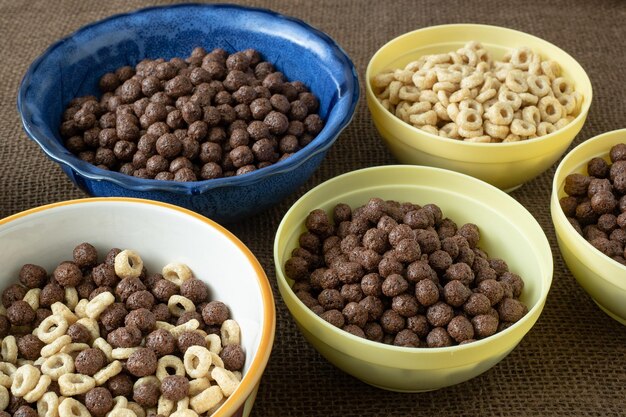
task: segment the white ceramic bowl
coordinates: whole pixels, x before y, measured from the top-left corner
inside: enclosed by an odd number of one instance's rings
[[[89,242],[97,248],[101,258],[113,247],[132,249],[139,253],[149,271],[160,271],[167,263],[175,261],[187,264],[196,277],[208,283],[212,299],[221,300],[229,306],[232,317],[240,324],[243,350],[247,353],[241,385],[212,417],[247,416],[253,404],[261,377],[267,363],[273,343],[275,327],[275,308],[270,286],[262,267],[247,247],[229,232],[212,221],[185,209],[158,202],[124,198],[95,198],[63,202],[31,209],[0,220],[0,263],[4,271],[0,280],[0,287],[4,288],[15,281],[23,264],[32,263],[40,265],[50,272],[63,260],[71,259],[73,247],[83,242]]]

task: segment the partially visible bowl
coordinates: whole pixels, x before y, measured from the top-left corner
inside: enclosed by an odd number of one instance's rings
[[[149,8],[126,14],[116,15],[86,26],[54,44],[32,63],[21,83],[18,96],[18,107],[25,131],[53,161],[57,162],[75,184],[92,196],[121,196],[154,199],[185,207],[220,221],[232,221],[261,211],[275,204],[294,191],[307,180],[318,167],[330,147],[351,120],[359,95],[358,80],[354,66],[344,51],[327,35],[301,21],[266,10],[232,5],[183,4],[171,6]],[[248,48],[255,48],[289,79],[303,81],[320,100],[320,114],[326,125],[313,142],[291,157],[266,168],[241,176],[185,183],[141,179],[101,169],[81,160],[65,148],[58,132],[62,114],[67,103],[74,97],[98,92],[98,79],[105,73],[125,65],[134,65],[144,58],[187,56],[196,45],[209,49],[221,46],[231,53]]]
[[[275,328],[275,307],[270,285],[262,267],[247,247],[229,232],[212,221],[187,210],[159,202],[124,198],[95,198],[62,202],[28,210],[0,220],[0,261],[5,269],[0,288],[4,288],[15,281],[23,264],[35,263],[50,271],[63,260],[71,257],[73,248],[83,242],[89,242],[99,250],[101,258],[112,247],[134,249],[139,253],[149,271],[158,271],[167,264],[175,261],[187,264],[197,278],[206,282],[210,288],[211,298],[221,300],[229,306],[232,317],[240,324],[242,345],[246,355],[242,381],[236,390],[212,417],[247,416],[252,408],[260,381],[271,352]]]
[[[587,165],[590,159],[597,157],[603,158],[610,163],[608,156],[610,148],[619,143],[626,143],[626,129],[621,129],[602,134],[587,140],[575,148],[562,160],[557,169],[553,180],[551,202],[551,214],[561,255],[573,276],[599,307],[610,316],[626,326],[626,267],[598,250],[574,229],[567,219],[559,203],[559,199],[567,195],[564,191],[565,178],[569,175],[575,173],[587,174]]]
[[[569,146],[584,124],[592,99],[592,88],[589,78],[579,63],[557,46],[529,34],[501,27],[470,24],[453,24],[425,28],[399,36],[381,47],[371,59],[366,70],[366,92],[367,102],[375,125],[391,152],[402,163],[439,167],[464,173],[478,178],[507,191],[517,188],[545,171],[554,164]],[[440,137],[426,132],[404,122],[386,109],[377,100],[371,85],[372,77],[384,70],[402,67],[423,55],[454,51],[473,39],[478,41],[499,60],[510,48],[525,46],[560,64],[563,76],[574,82],[575,88],[585,97],[577,118],[563,128],[543,137],[525,141],[493,144],[485,143],[474,143]]]
[[[342,370],[369,384],[388,390],[411,392],[434,390],[466,381],[488,370],[509,354],[532,327],[541,313],[551,284],[553,268],[551,251],[546,236],[532,215],[507,194],[483,182],[462,174],[430,167],[404,166],[383,166],[351,172],[332,179],[314,188],[298,200],[285,215],[277,231],[274,246],[274,257],[280,294],[305,338],[329,361]],[[492,336],[472,343],[442,348],[409,348],[387,345],[360,338],[331,325],[311,311],[291,290],[292,281],[286,277],[284,266],[293,249],[297,247],[300,234],[306,231],[304,223],[309,211],[320,208],[330,213],[337,203],[343,202],[354,208],[364,204],[372,197],[420,204],[433,203],[439,205],[445,215],[459,224],[471,222],[479,226],[481,233],[480,247],[492,256],[504,259],[512,270],[523,277],[525,284],[521,299],[529,308],[529,312],[519,321],[507,329]]]

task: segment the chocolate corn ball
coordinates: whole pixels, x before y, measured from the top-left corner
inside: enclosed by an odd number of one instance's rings
[[[38,339],[36,335],[28,334],[21,337],[17,338],[17,344],[18,352],[19,356],[27,360],[37,360],[40,356],[41,349],[46,345]]]
[[[185,331],[178,336],[177,341],[177,346],[179,350],[183,355],[190,346],[196,345],[206,347],[206,342],[201,334],[191,331]]]
[[[38,414],[36,410],[31,407],[27,405],[22,405],[14,412],[13,416],[16,417],[38,417]]]
[[[163,329],[156,329],[146,336],[145,341],[145,346],[153,350],[159,358],[160,357],[172,354],[176,351],[176,340],[170,332]]]
[[[204,322],[208,325],[221,325],[224,321],[228,319],[230,315],[228,308],[223,302],[217,301],[210,301],[202,310],[202,315]]]
[[[237,371],[242,369],[244,365],[245,361],[245,354],[242,348],[239,344],[231,344],[225,346],[222,350],[219,355],[223,362],[225,368],[231,371]]]
[[[626,160],[626,143],[621,143],[616,145],[611,148],[609,154],[611,161],[611,162],[616,163],[614,162]]]
[[[452,339],[444,327],[434,327],[428,334],[426,338],[426,342],[429,347],[435,347],[435,348],[451,346],[452,344]]]
[[[342,312],[337,309],[332,309],[324,311],[320,315],[320,317],[329,323],[341,329],[345,324],[345,318]]]
[[[4,338],[8,335],[11,327],[11,324],[8,318],[4,315],[0,315],[0,337]]]
[[[107,358],[102,350],[95,348],[89,348],[79,352],[74,361],[75,368],[78,373],[90,376],[92,376],[103,368],[108,364]]]
[[[87,328],[83,325],[79,323],[75,323],[70,325],[66,333],[71,337],[73,343],[89,343],[91,338],[91,334]]]
[[[47,274],[46,270],[42,267],[37,265],[29,264],[24,264],[20,270],[19,275],[19,280],[21,284],[28,288],[40,288],[44,286],[47,279]]]
[[[82,280],[83,276],[81,271],[77,264],[68,261],[60,264],[56,267],[52,275],[56,282],[63,287],[76,287]]]
[[[133,400],[141,406],[147,408],[154,407],[157,405],[161,392],[160,388],[157,384],[153,383],[145,383],[133,388]]]
[[[185,376],[173,375],[169,375],[164,378],[161,382],[161,390],[163,397],[169,400],[174,401],[178,401],[188,396],[189,390],[189,380]]]
[[[132,353],[127,360],[126,365],[126,369],[133,375],[137,377],[142,377],[154,374],[157,367],[157,357],[154,351],[149,348],[140,348]]]
[[[19,300],[14,302],[8,307],[6,312],[6,316],[10,322],[14,326],[22,326],[27,325],[33,322],[36,318],[36,313],[28,303],[21,300]]]
[[[396,334],[394,339],[393,344],[397,346],[408,347],[413,347],[415,348],[420,346],[420,340],[417,334],[410,330],[405,328]]]
[[[106,340],[112,347],[117,348],[126,348],[135,347],[139,346],[142,340],[142,336],[141,331],[137,328],[133,326],[129,326],[125,327],[120,327],[108,333]]]
[[[112,409],[114,405],[113,398],[111,392],[107,388],[101,387],[97,387],[92,389],[85,394],[85,405],[88,411],[93,415],[97,417],[102,417]]]
[[[464,341],[473,339],[475,333],[473,325],[471,321],[462,315],[455,316],[448,324],[447,327],[448,334],[458,343],[460,343]]]
[[[107,382],[107,387],[113,397],[121,396],[128,397],[132,395],[133,387],[133,382],[130,376],[124,373],[120,373],[110,378]]]
[[[584,175],[576,173],[568,175],[565,180],[564,190],[567,194],[571,196],[577,197],[586,196],[588,188],[590,182],[590,178]]]
[[[41,307],[49,307],[56,302],[63,302],[65,299],[65,292],[63,288],[56,283],[52,283],[52,282],[43,287],[39,297],[39,302]],[[2,294],[3,306],[8,307],[7,303],[5,299],[5,294],[7,294],[7,290],[14,289],[17,291],[24,291],[24,294],[18,299],[22,299],[26,292],[22,287],[17,287],[11,286]]]

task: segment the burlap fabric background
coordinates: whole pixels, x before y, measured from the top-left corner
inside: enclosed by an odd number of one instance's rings
[[[304,187],[272,210],[229,228],[253,250],[272,281],[278,315],[275,346],[253,412],[253,416],[423,416],[472,415],[508,416],[541,415],[562,416],[581,415],[592,416],[626,415],[626,329],[600,311],[574,280],[559,255],[549,214],[549,199],[554,168],[512,194],[536,217],[550,240],[554,259],[554,279],[544,312],[533,329],[507,358],[483,375],[464,384],[425,394],[396,394],[372,388],[334,368],[312,349],[298,332],[276,290],[271,248],[277,225],[288,208],[305,191],[331,177],[357,168],[394,163],[374,129],[362,96],[353,121],[339,139],[316,174]],[[626,126],[624,107],[626,58],[625,37],[626,2],[614,1],[532,0],[509,2],[501,0],[465,1],[356,1],[255,0],[250,3],[300,18],[333,36],[352,58],[362,79],[369,58],[383,43],[405,32],[429,25],[459,22],[494,24],[522,30],[557,44],[577,59],[591,76],[595,97],[586,125],[574,144],[606,131]],[[84,196],[22,131],[15,105],[17,87],[30,62],[54,41],[85,24],[114,14],[158,3],[138,0],[104,1],[61,0],[55,1],[31,1],[1,0],[0,5],[0,213],[2,217],[43,204]]]

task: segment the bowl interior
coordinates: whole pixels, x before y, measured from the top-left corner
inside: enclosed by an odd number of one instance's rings
[[[335,204],[343,202],[354,208],[367,202],[369,198],[376,197],[404,202],[408,201],[422,205],[432,203],[439,205],[445,217],[449,217],[459,225],[469,222],[477,224],[481,233],[480,247],[492,257],[499,257],[507,262],[511,271],[520,274],[524,280],[525,286],[521,299],[531,310],[542,308],[552,280],[552,257],[547,238],[534,218],[515,200],[494,187],[465,175],[435,168],[412,166],[386,166],[355,171],[330,180],[312,190],[295,203],[285,216],[278,229],[275,244],[275,259],[279,279],[292,283],[284,274],[284,264],[293,249],[298,246],[298,236],[305,231],[304,220],[311,210],[318,208],[331,212]],[[504,337],[506,330],[483,341]],[[400,356],[412,350],[396,348]],[[376,347],[394,348],[366,341]],[[314,316],[301,302],[303,311]],[[435,352],[449,348],[425,350]],[[474,343],[462,347],[471,347]]]
[[[187,264],[197,278],[206,282],[209,286],[211,299],[220,300],[228,305],[233,318],[240,324],[243,348],[246,353],[244,375],[251,374],[250,390],[258,381],[272,346],[274,322],[274,305],[268,281],[259,263],[245,246],[221,227],[188,211],[164,204],[128,199],[88,199],[46,206],[0,220],[0,262],[6,269],[0,284],[3,289],[15,280],[22,265],[28,263],[39,264],[50,273],[63,260],[72,259],[73,247],[82,242],[88,242],[98,248],[100,261],[110,248],[135,249],[141,256],[148,271],[159,272],[169,262],[181,262]]]
[[[249,48],[257,49],[265,60],[269,61],[289,79],[303,81],[320,100],[320,115],[326,122],[324,129],[308,147],[314,148],[333,140],[351,116],[358,93],[358,84],[352,63],[339,47],[326,35],[297,20],[265,10],[226,5],[183,4],[175,6],[150,8],[127,14],[111,17],[87,26],[55,44],[34,62],[24,78],[20,90],[18,104],[26,131],[38,141],[52,140],[42,145],[47,153],[54,158],[72,161],[73,165],[85,169],[88,165],[74,156],[63,147],[58,131],[64,106],[74,97],[89,94],[99,95],[98,80],[103,74],[125,65],[134,65],[145,58],[187,57],[195,46],[201,46],[208,50],[219,47],[225,49],[230,53]]]

